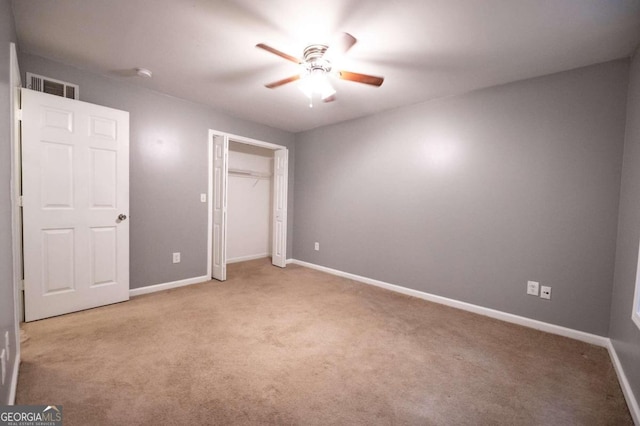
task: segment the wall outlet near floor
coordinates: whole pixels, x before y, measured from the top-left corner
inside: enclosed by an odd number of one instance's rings
[[[527,284],[527,294],[530,295],[538,296],[539,292],[539,283],[534,281],[528,281]]]
[[[6,352],[3,348],[0,354],[1,374],[1,385],[5,385],[6,371],[7,367]]]
[[[173,255],[172,259],[173,263],[180,263],[181,259],[181,255],[180,252],[175,252],[177,253],[173,253]]]
[[[203,193],[201,194],[200,195],[200,201],[203,203],[205,203],[207,199],[207,194]]]
[[[314,246],[314,250],[317,251],[319,251],[319,242],[315,242]]]
[[[551,298],[551,287],[549,286],[541,286],[541,290],[540,295],[541,298],[550,300]]]

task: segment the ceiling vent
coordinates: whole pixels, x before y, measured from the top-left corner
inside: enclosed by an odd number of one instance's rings
[[[79,99],[79,86],[74,84],[27,72],[27,88],[32,90],[46,93],[71,99]]]

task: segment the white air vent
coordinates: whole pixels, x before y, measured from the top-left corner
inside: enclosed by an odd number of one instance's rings
[[[27,72],[27,88],[37,91],[46,93],[71,99],[79,99],[79,86],[77,85]]]

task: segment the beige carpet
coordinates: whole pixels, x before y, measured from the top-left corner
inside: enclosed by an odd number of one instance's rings
[[[134,298],[127,302],[24,325],[30,339],[24,344],[17,396],[18,404],[62,404],[66,425],[194,425],[217,424],[363,425],[382,424],[451,425],[472,424],[620,425],[633,424],[611,363],[605,349],[431,303],[293,265],[283,269],[270,266],[266,259],[229,265],[227,283],[210,282]]]

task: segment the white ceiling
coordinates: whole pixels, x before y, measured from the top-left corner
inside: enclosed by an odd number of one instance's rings
[[[490,86],[629,56],[640,42],[640,2],[636,0],[298,0],[235,0],[58,0],[52,1],[14,0],[13,5],[20,49],[28,52],[183,98],[206,104],[235,116],[294,132],[371,114],[392,108]],[[386,80],[380,88],[344,81],[332,81],[339,97],[335,102],[308,107],[308,101],[293,83],[270,91],[262,85],[297,73],[297,65],[254,47],[261,42],[295,56],[301,56],[304,46],[314,43],[328,43],[340,32],[348,32],[359,40],[343,59],[340,69],[383,76]],[[151,81],[130,75],[134,67],[145,67],[154,71]]]

